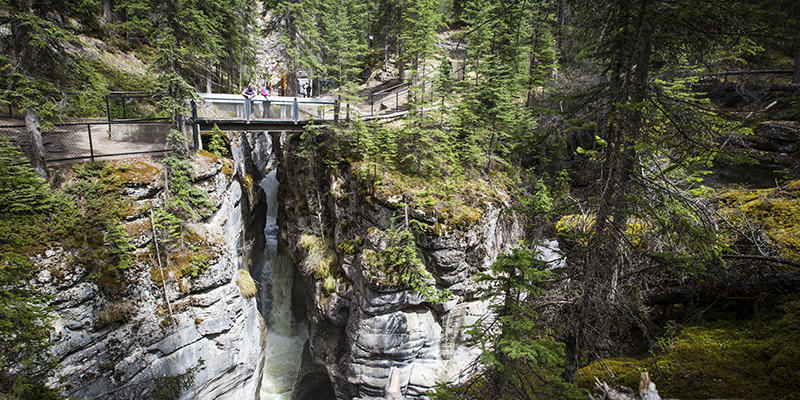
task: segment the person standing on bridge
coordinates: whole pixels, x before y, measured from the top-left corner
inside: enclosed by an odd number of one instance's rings
[[[245,119],[249,121],[252,110],[252,100],[257,94],[252,83],[251,83],[243,90],[242,95],[246,98],[245,103]]]
[[[265,97],[272,96],[273,94],[273,89],[269,81],[267,81],[264,87],[262,87],[261,91],[261,95]]]
[[[270,111],[269,106],[270,108],[270,103],[268,100],[269,97],[273,95],[273,89],[269,81],[266,81],[265,86],[261,88],[261,94],[264,98],[262,112],[262,118],[269,118]]]

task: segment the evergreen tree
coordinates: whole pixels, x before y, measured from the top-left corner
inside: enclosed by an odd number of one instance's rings
[[[264,13],[270,13],[272,19],[266,28],[266,32],[278,32],[283,50],[281,59],[287,67],[286,78],[287,96],[298,96],[298,73],[301,69],[307,72],[322,70],[319,57],[321,40],[318,23],[322,6],[320,0],[301,0],[283,1],[271,0],[264,3]]]
[[[469,384],[464,387],[446,390],[438,387],[436,398],[466,398],[499,399],[510,395],[517,399],[568,398],[579,398],[579,392],[564,383],[557,372],[563,359],[563,346],[547,336],[538,319],[536,298],[545,293],[544,287],[552,274],[545,269],[546,265],[536,254],[517,246],[510,254],[500,254],[489,270],[476,275],[476,281],[479,285],[478,294],[481,300],[488,301],[491,312],[471,325],[468,331],[471,340],[480,345],[483,350],[483,361],[489,367],[478,379],[483,381],[478,394]]]
[[[597,189],[599,194],[582,207],[593,210],[591,231],[579,252],[571,257],[573,270],[569,273],[581,283],[580,296],[576,302],[560,310],[568,327],[562,339],[566,342],[567,368],[563,377],[572,382],[576,370],[588,357],[602,354],[613,337],[620,337],[647,325],[640,317],[645,314],[637,300],[638,287],[628,272],[656,262],[646,255],[664,251],[682,254],[684,267],[712,266],[719,261],[713,225],[701,207],[682,191],[670,174],[698,162],[707,163],[713,154],[713,135],[726,129],[723,123],[702,104],[703,100],[690,93],[686,81],[672,80],[688,74],[684,65],[703,62],[715,44],[741,45],[743,14],[747,6],[730,8],[728,2],[716,1],[701,2],[685,1],[633,0],[597,1],[575,1],[586,27],[604,27],[581,32],[594,38],[584,53],[604,68],[601,83],[591,89],[578,105],[589,112],[588,124],[602,145],[594,156],[602,180]],[[626,232],[632,223],[654,228],[651,234],[666,240],[653,240],[657,248],[639,248]],[[670,84],[659,78],[670,77]]]
[[[47,311],[48,299],[35,291],[28,282],[37,268],[22,254],[22,246],[26,243],[22,229],[53,210],[53,203],[48,186],[42,178],[31,170],[26,160],[5,137],[0,136],[0,229],[0,312],[0,380],[4,379],[6,374],[18,374],[30,377],[38,377],[52,365],[47,348],[49,344],[49,331]]]
[[[368,49],[365,37],[362,17],[368,5],[364,2],[358,1],[331,0],[323,3],[320,16],[321,50],[321,66],[317,68],[322,77],[335,85],[334,91],[340,102],[353,103],[358,102],[359,81],[355,79],[363,70]]]

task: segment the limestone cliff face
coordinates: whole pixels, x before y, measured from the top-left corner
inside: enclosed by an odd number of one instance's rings
[[[475,285],[471,278],[479,271],[487,269],[500,253],[508,250],[523,233],[515,214],[498,202],[479,203],[483,216],[467,226],[448,226],[445,218],[401,205],[404,195],[388,197],[361,188],[344,164],[334,172],[310,165],[307,158],[296,156],[296,146],[291,138],[284,137],[284,177],[281,181],[279,198],[283,208],[280,216],[281,236],[297,265],[302,265],[309,253],[298,242],[302,235],[315,235],[333,239],[329,246],[336,251],[337,259],[333,278],[325,280],[307,272],[303,274],[308,296],[309,340],[306,346],[295,392],[296,399],[353,399],[424,398],[437,381],[453,382],[466,379],[481,350],[463,343],[462,328],[486,313],[488,304],[475,298]],[[365,250],[384,250],[386,233],[393,215],[406,216],[422,222],[423,229],[414,230],[418,251],[428,271],[434,274],[437,288],[450,290],[453,294],[452,300],[440,305],[430,304],[409,288],[384,285],[374,279],[364,261]]]
[[[258,236],[263,236],[263,217],[259,228],[258,217],[263,210],[253,185],[241,184],[246,173],[258,168],[246,157],[238,157],[235,166],[224,172],[222,160],[200,155],[192,160],[199,178],[194,183],[207,191],[218,209],[211,217],[192,227],[212,247],[216,255],[207,271],[195,278],[168,279],[165,286],[152,280],[152,262],[141,262],[125,271],[123,287],[112,290],[100,286],[87,276],[88,272],[71,261],[71,254],[59,249],[48,250],[35,261],[43,267],[36,283],[42,292],[54,295],[54,330],[51,351],[61,363],[49,381],[64,388],[69,396],[82,399],[124,399],[145,398],[157,383],[157,378],[183,373],[203,359],[204,369],[197,371],[193,385],[182,393],[181,399],[215,399],[220,398],[257,399],[264,359],[266,328],[257,308],[255,297],[244,298],[237,283],[240,269],[247,269],[251,251],[257,247]],[[164,185],[162,178],[156,181],[129,185],[127,192],[146,211],[126,222],[128,226],[141,225],[135,245],[142,250],[152,243],[149,208],[158,204]],[[235,141],[235,148],[253,148],[244,135]],[[161,168],[157,162],[152,162],[154,167]]]

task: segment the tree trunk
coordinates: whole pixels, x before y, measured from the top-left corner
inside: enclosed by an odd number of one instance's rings
[[[113,0],[102,0],[103,10],[103,14],[101,20],[102,25],[113,22]]]
[[[28,107],[25,111],[25,117],[26,129],[29,135],[29,140],[30,144],[29,149],[29,154],[33,170],[38,174],[46,179],[47,177],[42,136],[40,126],[39,117],[32,108]]]
[[[210,60],[206,62],[206,93],[211,94],[212,92],[212,66]]]

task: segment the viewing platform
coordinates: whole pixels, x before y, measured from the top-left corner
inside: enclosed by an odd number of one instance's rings
[[[202,131],[210,130],[215,124],[222,130],[251,130],[282,131],[301,130],[311,121],[334,121],[338,119],[338,113],[337,100],[330,98],[303,97],[267,96],[257,95],[250,100],[239,94],[206,94],[200,93],[201,100],[192,100],[192,118]]]

